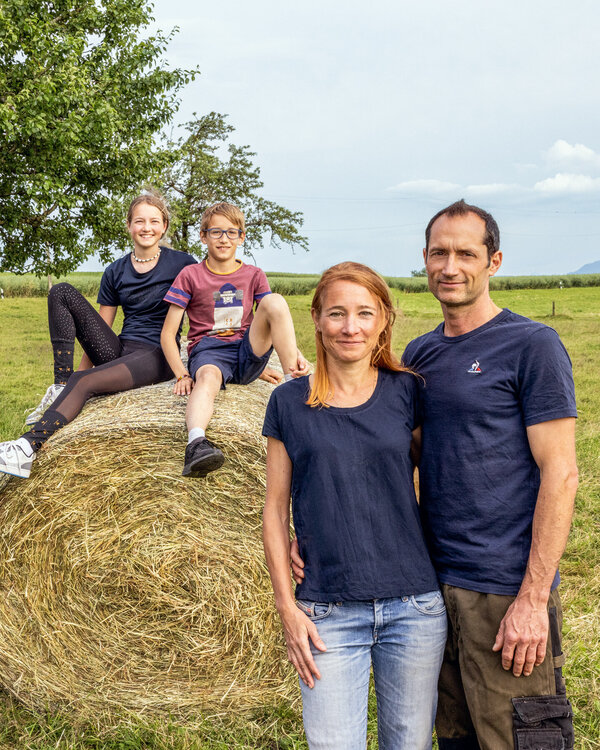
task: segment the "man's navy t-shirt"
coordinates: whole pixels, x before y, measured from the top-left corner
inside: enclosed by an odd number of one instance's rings
[[[162,246],[157,265],[147,273],[139,273],[133,266],[130,253],[110,264],[105,270],[101,280],[97,301],[101,305],[122,307],[124,315],[123,325],[120,335],[121,339],[140,341],[155,346],[160,346],[160,335],[169,306],[163,299],[178,273],[186,266],[198,262],[191,255]]]
[[[576,415],[572,368],[566,351],[554,329],[505,310],[483,326],[458,337],[445,337],[442,325],[408,344],[402,361],[425,378],[420,388],[422,416],[422,452],[419,469],[422,518],[429,549],[441,582],[466,589],[488,593],[516,595],[522,581],[531,545],[531,528],[540,480],[539,471],[529,448],[526,427],[539,423]]]
[[[412,431],[416,425],[416,377],[411,374],[380,369],[374,394],[364,404],[351,408],[314,408],[306,405],[309,389],[309,377],[302,377],[279,386],[273,392],[267,408],[263,434],[282,441],[292,463],[292,483],[291,487],[293,518],[301,555],[305,563],[305,579],[296,589],[297,598],[326,602],[394,597],[424,593],[438,588],[438,582],[425,546],[413,485],[413,468],[409,454]]]

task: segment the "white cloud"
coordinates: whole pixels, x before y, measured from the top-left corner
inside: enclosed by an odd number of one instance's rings
[[[417,180],[401,182],[387,189],[391,191],[407,193],[432,194],[438,194],[450,192],[454,192],[462,187],[459,184],[435,179],[421,179]]]
[[[534,190],[548,194],[565,193],[574,193],[579,194],[592,192],[600,190],[600,178],[594,178],[587,175],[566,173],[558,173],[553,177],[537,182],[534,186]]]
[[[545,153],[545,157],[549,165],[556,168],[570,171],[579,170],[600,169],[600,155],[590,148],[582,144],[571,145],[566,141],[561,139],[556,141]]]
[[[470,195],[481,195],[485,196],[492,195],[502,195],[520,193],[528,189],[516,184],[498,183],[492,183],[488,184],[468,185],[463,192]]]

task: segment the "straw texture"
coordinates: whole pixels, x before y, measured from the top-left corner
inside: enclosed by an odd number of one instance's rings
[[[202,711],[252,707],[297,694],[295,682],[286,661],[283,639],[263,556],[260,526],[265,483],[265,442],[260,433],[271,386],[259,381],[247,387],[230,386],[218,396],[208,435],[225,452],[225,467],[202,480],[181,477],[186,438],[184,418],[185,399],[174,396],[168,383],[92,400],[74,422],[58,432],[38,455],[29,480],[8,479],[0,484],[0,685],[32,709],[65,709],[85,716],[106,710],[184,716]]]

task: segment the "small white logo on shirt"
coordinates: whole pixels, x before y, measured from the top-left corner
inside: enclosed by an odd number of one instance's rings
[[[477,373],[481,374],[482,372],[479,361],[475,360],[467,371],[469,373]]]

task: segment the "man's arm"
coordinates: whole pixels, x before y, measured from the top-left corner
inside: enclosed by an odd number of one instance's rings
[[[578,481],[575,451],[575,418],[564,418],[541,423],[527,427],[527,435],[531,452],[540,471],[540,485],[533,519],[531,547],[525,575],[518,594],[502,621],[493,647],[494,651],[502,651],[502,666],[507,670],[512,669],[514,676],[528,676],[544,660],[548,633],[547,603],[551,586],[568,538]]]
[[[175,376],[176,380],[173,389],[173,393],[180,395],[185,395],[191,393],[193,382],[186,369],[181,358],[180,351],[176,338],[185,310],[177,305],[170,304],[163,326],[160,339],[162,350],[169,365]]]
[[[116,306],[109,306],[100,304],[98,312],[100,316],[107,324],[111,329],[116,316],[117,308]],[[81,360],[77,369],[78,371],[92,368],[93,364],[86,353],[84,352]]]

